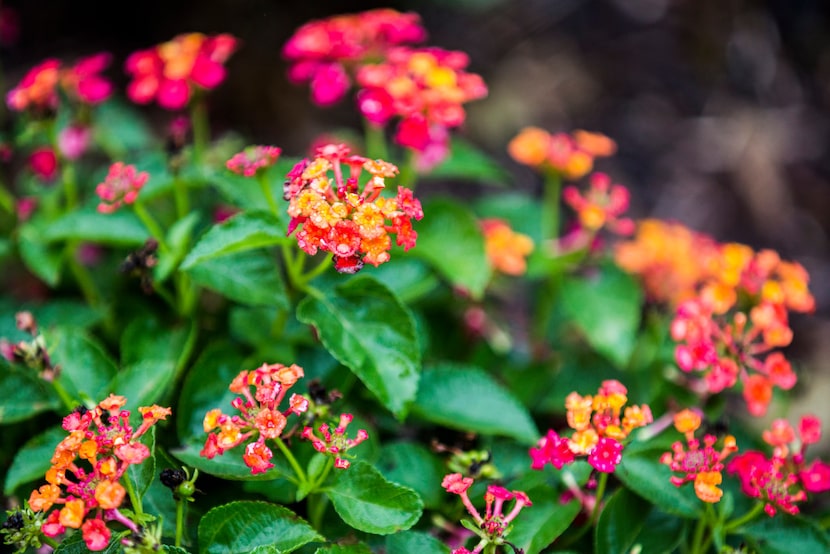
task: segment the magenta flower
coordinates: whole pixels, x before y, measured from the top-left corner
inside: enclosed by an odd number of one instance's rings
[[[134,166],[126,165],[122,162],[117,162],[111,165],[108,175],[102,183],[98,184],[95,190],[97,194],[102,200],[97,209],[101,213],[112,213],[125,204],[130,204],[134,203],[141,189],[148,179],[148,174],[144,172],[138,172]]]
[[[236,154],[226,162],[226,168],[234,173],[248,177],[253,177],[261,169],[269,167],[277,161],[281,153],[281,149],[274,146],[249,146],[242,151]]]
[[[598,471],[606,473],[613,473],[616,467],[621,462],[623,445],[616,440],[605,437],[600,439],[597,444],[588,456],[588,463]]]

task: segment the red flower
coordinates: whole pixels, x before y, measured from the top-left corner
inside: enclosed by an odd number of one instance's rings
[[[56,177],[58,169],[58,162],[57,157],[53,149],[48,147],[44,147],[36,150],[29,156],[29,166],[35,175],[44,181],[51,181]]]

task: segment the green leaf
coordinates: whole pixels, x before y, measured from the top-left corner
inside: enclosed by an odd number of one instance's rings
[[[42,480],[46,472],[51,466],[51,460],[56,446],[67,436],[67,432],[60,426],[56,426],[36,436],[25,443],[22,448],[18,450],[6,475],[4,487],[4,493],[9,496],[13,494],[16,488],[21,485],[36,480]]]
[[[200,452],[203,447],[203,443],[195,443],[191,442],[178,449],[171,450],[170,454],[185,464],[198,469],[202,472],[224,479],[238,481],[267,481],[279,477],[280,473],[276,467],[270,469],[264,473],[252,474],[251,469],[243,462],[244,445],[240,445],[232,449],[226,451],[222,454],[210,459],[201,456]],[[275,452],[275,456],[282,455]]]
[[[165,544],[166,545],[162,545],[162,550],[169,553],[176,554],[189,554],[187,550],[183,549],[183,548]]]
[[[13,249],[13,243],[10,239],[2,238],[0,241],[0,261],[12,253]]]
[[[679,488],[671,484],[669,479],[672,475],[671,471],[666,465],[659,462],[660,456],[665,450],[645,447],[637,448],[630,446],[623,451],[622,461],[615,471],[614,475],[635,493],[656,505],[665,512],[687,518],[695,519],[701,517],[703,503],[695,495],[691,484]]]
[[[132,104],[113,99],[94,107],[94,117],[103,124],[93,125],[94,141],[102,146],[104,150],[115,158],[120,158],[129,153],[147,148],[153,143],[153,132],[146,119]]]
[[[477,219],[469,209],[461,204],[447,199],[437,199],[424,204],[424,219],[417,224],[418,242],[416,249],[411,250],[413,254],[426,260],[446,279],[453,285],[467,289],[474,299],[480,299],[490,279],[492,268],[486,255],[484,239]]]
[[[143,244],[150,235],[139,219],[129,210],[123,209],[111,214],[104,214],[97,212],[95,206],[90,205],[66,214],[44,228],[42,238],[47,242],[70,240],[88,241],[113,246],[137,246]]]
[[[128,465],[127,474],[131,481],[138,496],[142,498],[149,488],[154,479],[156,470],[154,453],[155,451],[155,443],[156,427],[152,426],[149,430],[139,437],[138,442],[148,447],[151,455],[141,463]]]
[[[236,214],[225,221],[212,227],[200,239],[181,264],[181,269],[187,269],[199,263],[226,255],[247,250],[272,246],[282,243],[286,240],[286,229],[281,221],[269,212],[257,211]]]
[[[429,179],[454,179],[477,182],[482,182],[508,186],[513,180],[509,172],[490,157],[467,141],[454,136],[451,140],[451,149],[448,157],[424,176]]]
[[[427,264],[422,260],[409,256],[399,256],[391,263],[386,263],[376,267],[370,265],[366,266],[361,270],[361,274],[373,276],[389,288],[395,291],[396,296],[403,302],[409,304],[429,293],[438,285],[439,281]]]
[[[173,224],[167,233],[166,244],[169,250],[159,252],[159,260],[154,272],[154,277],[157,282],[164,282],[178,266],[187,253],[190,245],[194,229],[200,220],[200,214],[197,212],[191,212],[186,216]]]
[[[644,525],[649,512],[650,505],[647,501],[625,488],[620,488],[609,498],[601,513],[595,530],[594,537],[595,552],[628,552]]]
[[[413,318],[409,311],[386,286],[369,276],[357,276],[327,292],[309,295],[299,303],[296,316],[301,322],[311,324],[316,328],[323,344],[335,359],[352,370],[383,405],[400,418],[406,414],[410,402],[415,398],[420,368],[420,351]]]
[[[228,388],[231,382],[243,368],[244,357],[235,346],[228,342],[214,342],[204,350],[188,373],[182,388],[176,415],[177,431],[181,441],[186,442],[191,438],[203,439],[205,435],[203,429],[204,416],[210,409],[219,408],[225,411],[231,410],[230,404],[235,396]]]
[[[56,287],[60,280],[60,273],[63,262],[63,248],[58,245],[49,245],[42,237],[42,226],[31,222],[20,227],[19,232],[18,246],[22,261],[31,272],[51,287]]]
[[[643,298],[641,288],[632,277],[611,264],[605,264],[596,274],[569,277],[564,280],[560,297],[566,315],[585,336],[590,345],[620,368],[626,367],[635,345],[640,322]]]
[[[315,554],[372,554],[371,549],[366,545],[362,543],[356,543],[358,544],[340,545],[331,545],[319,548],[315,551]]]
[[[198,527],[199,547],[200,554],[222,554],[231,552],[239,554],[253,551],[264,546],[268,552],[290,552],[309,542],[325,540],[312,527],[289,509],[277,505],[261,502],[240,501],[223,505],[212,509],[202,517]]]
[[[0,424],[7,424],[27,419],[41,412],[58,408],[62,405],[54,392],[30,370],[10,368],[4,360],[0,362]]]
[[[519,548],[523,548],[526,554],[538,554],[569,528],[581,509],[581,505],[578,501],[573,500],[564,505],[559,503],[557,495],[547,487],[541,487],[527,492],[534,506],[524,508],[513,524],[513,528],[507,538]]]
[[[427,508],[438,508],[446,503],[446,491],[439,485],[445,473],[443,465],[433,453],[426,447],[417,443],[405,442],[398,442],[384,445],[381,451],[380,458],[376,465],[386,478],[390,480],[411,488],[417,492]]]
[[[272,306],[287,309],[289,304],[286,289],[272,254],[262,250],[251,250],[208,259],[187,269],[193,282],[219,293],[230,299],[244,304]]]
[[[460,430],[512,437],[526,444],[534,444],[540,435],[527,410],[508,390],[497,382],[488,374],[478,368],[449,364],[445,364],[423,371],[417,398],[412,411],[426,420]]]
[[[176,527],[176,503],[171,489],[162,484],[159,478],[155,478],[150,483],[142,499],[143,508],[145,512],[157,516],[162,526],[163,537],[171,537],[175,535]],[[165,453],[162,448],[156,446],[153,458],[156,477],[165,468],[180,469],[180,464]],[[189,528],[186,524],[184,532],[185,536],[185,544],[189,544],[187,539]]]
[[[386,554],[410,554],[414,553],[423,554],[449,554],[450,549],[433,536],[424,532],[410,531],[406,531],[390,535],[386,539]]]
[[[632,551],[639,546],[642,553],[655,554],[671,554],[677,551],[678,546],[684,538],[683,532],[684,520],[663,512],[655,508],[651,508],[638,536],[635,540]]]
[[[124,408],[134,413],[139,406],[148,406],[156,403],[162,399],[174,377],[174,362],[166,361],[148,360],[125,366],[120,370],[111,384],[110,391],[114,394],[126,396],[127,402]]]
[[[358,530],[369,533],[385,535],[408,529],[417,522],[422,513],[423,505],[417,494],[411,489],[386,480],[379,471],[365,461],[359,460],[347,469],[338,473],[333,485],[326,493],[340,517],[349,525]]]
[[[58,380],[68,393],[77,400],[90,400],[96,403],[101,400],[110,392],[109,386],[117,371],[116,365],[110,358],[101,344],[91,336],[80,330],[60,327],[43,332],[52,365],[61,367]]]
[[[796,552],[809,553],[830,552],[830,539],[826,530],[823,530],[814,523],[805,519],[784,514],[779,514],[772,518],[764,517],[758,522],[750,526],[742,528],[743,535],[761,552],[765,554],[788,554]]]
[[[143,362],[155,361],[166,362],[175,362],[183,350],[187,337],[187,328],[183,326],[173,327],[164,326],[154,317],[136,317],[127,326],[122,334],[120,342],[121,363],[126,366]]]

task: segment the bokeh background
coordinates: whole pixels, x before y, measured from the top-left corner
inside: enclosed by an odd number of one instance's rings
[[[557,131],[582,128],[607,134],[619,143],[619,153],[598,166],[632,190],[631,216],[674,219],[718,239],[777,249],[785,259],[798,260],[809,270],[819,310],[812,316],[794,316],[795,341],[788,352],[801,376],[792,412],[798,414],[811,411],[830,421],[830,143],[830,2],[823,0],[443,0],[364,2],[340,0],[285,2],[273,0],[144,0],[135,3],[106,0],[22,0],[2,3],[2,9],[11,9],[17,25],[0,25],[0,58],[7,89],[31,66],[50,56],[69,60],[106,49],[116,58],[108,74],[123,90],[127,80],[122,63],[130,52],[159,43],[183,32],[231,33],[243,40],[241,47],[228,63],[229,79],[210,95],[213,133],[233,130],[253,143],[276,144],[292,155],[302,155],[313,137],[337,127],[360,127],[350,101],[330,110],[312,106],[306,89],[288,84],[280,49],[294,30],[307,20],[379,7],[419,12],[430,35],[429,44],[468,52],[472,70],[482,75],[491,90],[488,98],[468,106],[468,121],[461,133],[513,172],[516,188],[533,192],[541,188],[538,176],[508,159],[504,146],[526,124]],[[155,106],[147,106],[144,114],[162,128],[172,116]],[[467,187],[458,194],[487,193]]]

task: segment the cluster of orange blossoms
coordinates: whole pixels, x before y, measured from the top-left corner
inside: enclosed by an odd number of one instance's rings
[[[700,413],[693,410],[685,409],[674,415],[674,427],[685,436],[685,443],[678,441],[673,444],[671,452],[666,452],[660,457],[660,462],[670,467],[672,471],[685,474],[681,476],[672,476],[669,482],[678,487],[688,482],[694,482],[694,490],[699,499],[705,502],[712,503],[718,502],[724,493],[718,486],[722,483],[723,461],[737,449],[735,438],[730,435],[725,437],[720,451],[715,448],[718,438],[711,434],[706,434],[702,442],[694,436],[702,421]]]
[[[612,184],[609,176],[605,173],[595,172],[589,178],[589,189],[584,196],[575,186],[568,186],[563,189],[563,201],[576,212],[581,228],[589,233],[593,234],[605,227],[615,234],[626,236],[632,234],[635,228],[635,223],[630,218],[620,217],[628,210],[630,195],[627,188],[618,184]]]
[[[418,43],[426,39],[426,32],[420,22],[420,17],[414,13],[401,13],[392,9],[375,9],[355,14],[340,15],[308,22],[299,28],[283,47],[283,56],[292,63],[288,75],[290,80],[297,84],[309,82],[313,101],[322,106],[334,104],[343,98],[351,85],[348,69],[364,60],[382,57],[389,48],[397,45]]]
[[[241,444],[256,435],[256,440],[247,444],[243,456],[244,463],[251,468],[252,474],[263,473],[274,466],[270,461],[273,456],[265,441],[269,439],[279,439],[287,424],[287,416],[307,412],[309,405],[308,399],[302,395],[294,394],[290,397],[288,409],[283,412],[278,409],[289,389],[304,375],[303,369],[295,364],[288,366],[278,363],[263,365],[252,371],[245,370],[239,373],[230,384],[229,390],[239,395],[230,404],[242,414],[230,416],[222,413],[221,409],[213,409],[206,413],[203,422],[203,427],[208,436],[200,455],[209,459]]]
[[[575,456],[587,456],[587,461],[598,471],[608,473],[613,472],[622,459],[623,441],[627,439],[631,432],[652,422],[653,418],[649,405],[629,406],[622,410],[628,400],[626,387],[616,380],[605,380],[595,395],[582,396],[573,391],[566,399],[567,419],[568,424],[575,432],[569,437],[561,437],[552,429],[538,441],[537,446],[529,451],[532,461],[531,468],[539,470],[548,462],[558,469],[575,460]]]
[[[81,407],[64,418],[62,426],[69,434],[56,448],[51,460],[51,467],[46,474],[47,483],[31,493],[28,503],[34,512],[45,512],[55,505],[63,506],[48,515],[41,529],[47,537],[56,537],[64,533],[67,528],[79,529],[89,550],[104,550],[112,536],[104,520],[115,520],[137,531],[137,527],[118,511],[127,493],[120,480],[130,465],[140,464],[151,455],[149,448],[137,440],[156,423],[171,414],[171,410],[156,405],[139,408],[143,421],[136,431],[129,424],[130,411],[122,410],[127,401],[123,396],[110,395],[91,410]]]
[[[371,160],[361,156],[351,155],[347,146],[331,144],[318,148],[316,159],[300,161],[289,173],[285,185],[285,197],[289,202],[288,214],[292,217],[288,231],[289,235],[299,227],[297,234],[298,245],[311,256],[319,250],[332,252],[338,272],[355,273],[367,262],[375,266],[390,260],[391,239],[388,233],[395,233],[397,244],[407,250],[415,246],[417,234],[412,227],[411,219],[420,220],[423,216],[422,207],[409,188],[398,187],[396,197],[391,198],[380,195],[385,187],[385,179],[393,177],[398,173],[397,167],[381,160]],[[370,175],[361,192],[359,181],[364,170]],[[348,176],[344,175],[343,164],[349,168]]]
[[[127,89],[127,95],[133,101],[140,104],[145,104],[155,100],[164,108],[174,110],[186,107],[195,91],[202,89],[213,89],[225,79],[226,71],[223,65],[236,49],[238,40],[230,34],[221,34],[214,36],[206,36],[200,33],[190,33],[176,36],[171,40],[149,49],[134,52],[126,59],[125,69],[133,78]]]
[[[57,89],[61,88],[72,98],[85,104],[97,104],[107,99],[113,91],[112,83],[99,74],[109,65],[111,57],[109,53],[100,53],[79,60],[74,66],[64,68],[58,59],[49,59],[31,69],[23,78],[20,83],[7,94],[7,104],[13,111],[36,110],[47,110],[57,108],[59,95]]]
[[[595,158],[612,156],[616,151],[616,143],[606,135],[579,130],[574,131],[571,135],[564,133],[552,134],[542,129],[534,127],[527,127],[511,140],[508,146],[508,151],[512,158],[518,162],[546,172],[553,172],[568,180],[576,180],[586,175],[592,170]]]
[[[695,372],[701,379],[695,383],[703,394],[715,394],[741,383],[750,414],[764,415],[772,397],[774,386],[787,390],[795,385],[796,377],[784,355],[774,349],[788,346],[793,338],[788,319],[788,311],[811,312],[815,309],[815,301],[808,288],[809,275],[799,263],[782,261],[776,252],[769,250],[753,251],[750,247],[735,243],[720,244],[705,235],[693,232],[678,224],[648,220],[641,222],[634,240],[619,244],[615,253],[617,263],[624,269],[641,277],[651,300],[668,303],[677,310],[671,328],[672,338],[678,343],[675,354],[678,365],[684,372]]]
[[[487,256],[494,269],[508,275],[518,276],[525,273],[527,266],[526,258],[534,249],[533,241],[529,236],[516,232],[503,220],[492,218],[487,218],[480,221],[485,243],[485,248]]]

